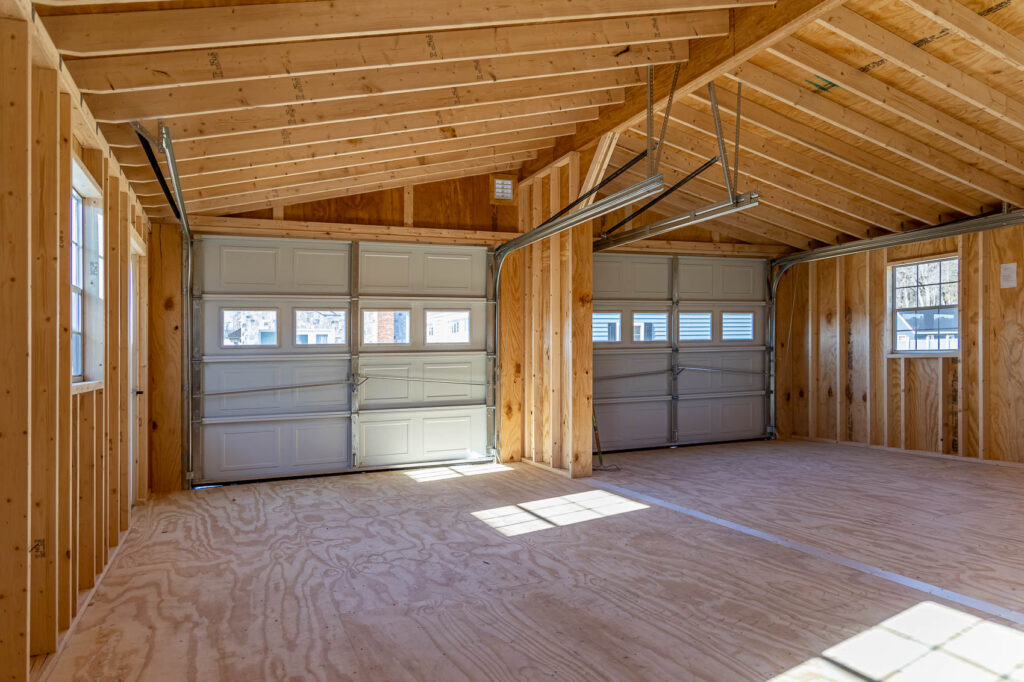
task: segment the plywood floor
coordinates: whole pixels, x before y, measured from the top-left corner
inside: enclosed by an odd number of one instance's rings
[[[1024,635],[985,613],[943,602],[920,591],[655,505],[647,506],[523,464],[508,469],[380,473],[227,487],[162,497],[140,510],[118,557],[48,677],[53,680],[710,680],[904,680],[913,649],[897,631],[923,609],[938,609],[960,627],[952,643],[965,642],[964,627],[992,627],[1009,642],[1003,672],[976,679],[1024,679]],[[1024,470],[974,466],[962,484],[944,460],[822,450],[819,446],[762,443],[722,448],[699,448],[612,458],[623,470],[598,476],[603,481],[699,505],[717,516],[767,524],[824,545],[830,536],[849,533],[861,539],[840,541],[839,549],[866,552],[881,523],[910,538],[903,566],[935,571],[933,558],[949,551],[942,534],[927,542],[935,524],[922,507],[952,509],[948,529],[971,554],[948,566],[975,566],[950,585],[1019,597],[1022,564],[1009,565],[1020,552]],[[905,661],[868,661],[889,671],[852,674],[858,650],[878,651],[877,637],[898,638]],[[818,520],[798,508],[771,505],[771,486],[819,511]],[[851,511],[833,489],[862,496],[863,504]],[[822,489],[830,468],[851,480]],[[1005,539],[994,561],[987,556],[996,535]],[[975,547],[968,542],[975,531],[983,534]],[[913,644],[936,653],[936,643]]]

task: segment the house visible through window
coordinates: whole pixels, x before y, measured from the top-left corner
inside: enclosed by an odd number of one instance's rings
[[[620,342],[621,318],[621,313],[612,313],[594,312],[592,315],[592,342]]]
[[[347,343],[346,314],[346,310],[295,310],[295,344],[300,345],[343,345]]]
[[[641,342],[664,341],[668,341],[668,314],[664,313],[633,313],[633,340]]]
[[[426,311],[426,343],[430,344],[441,343],[470,343],[470,313],[467,309],[462,311]]]
[[[70,256],[71,306],[70,314],[72,375],[75,380],[82,380],[84,373],[84,279],[84,256],[85,205],[81,194],[72,189],[71,216],[71,252]]]
[[[891,289],[893,342],[893,348],[895,352],[950,351],[957,350],[959,346],[959,311],[958,307],[959,275],[957,258],[945,258],[892,267]]]
[[[409,311],[378,311],[364,310],[363,315],[363,343],[368,344],[410,344]]]
[[[226,347],[267,346],[277,346],[277,310],[243,309],[221,310],[222,322],[222,345]]]

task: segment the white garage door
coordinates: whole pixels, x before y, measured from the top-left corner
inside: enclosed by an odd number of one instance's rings
[[[193,314],[202,353],[195,372],[201,425],[193,447],[197,483],[335,472],[352,469],[480,459],[486,455],[485,249],[477,248],[215,237],[200,240],[197,252],[198,301]]]
[[[610,450],[747,439],[765,435],[766,355],[765,344],[765,262],[761,260],[598,254],[594,262],[594,387],[595,407],[602,448]]]

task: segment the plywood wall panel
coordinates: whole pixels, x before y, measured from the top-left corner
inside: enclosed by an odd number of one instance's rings
[[[781,280],[777,303],[777,423],[780,437],[802,437],[801,425],[806,421],[810,436],[833,439],[832,376],[842,388],[838,427],[841,439],[893,447],[1008,461],[1024,461],[1020,443],[1024,441],[1024,300],[1024,281],[1003,288],[1000,284],[1000,265],[1017,263],[1020,278],[1024,279],[1024,227],[1012,227],[963,237],[938,240],[829,261],[794,266]],[[891,355],[888,291],[889,265],[905,260],[960,255],[960,350],[951,354]],[[811,370],[807,402],[798,400],[795,392],[809,358]],[[795,341],[805,335],[812,340],[806,351]],[[801,304],[809,311],[806,320],[799,316]],[[837,323],[834,315],[837,304],[842,313]]]

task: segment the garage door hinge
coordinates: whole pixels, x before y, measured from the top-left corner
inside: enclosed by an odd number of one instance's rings
[[[188,481],[194,480],[194,471],[186,471],[185,476],[186,480],[190,480]]]

